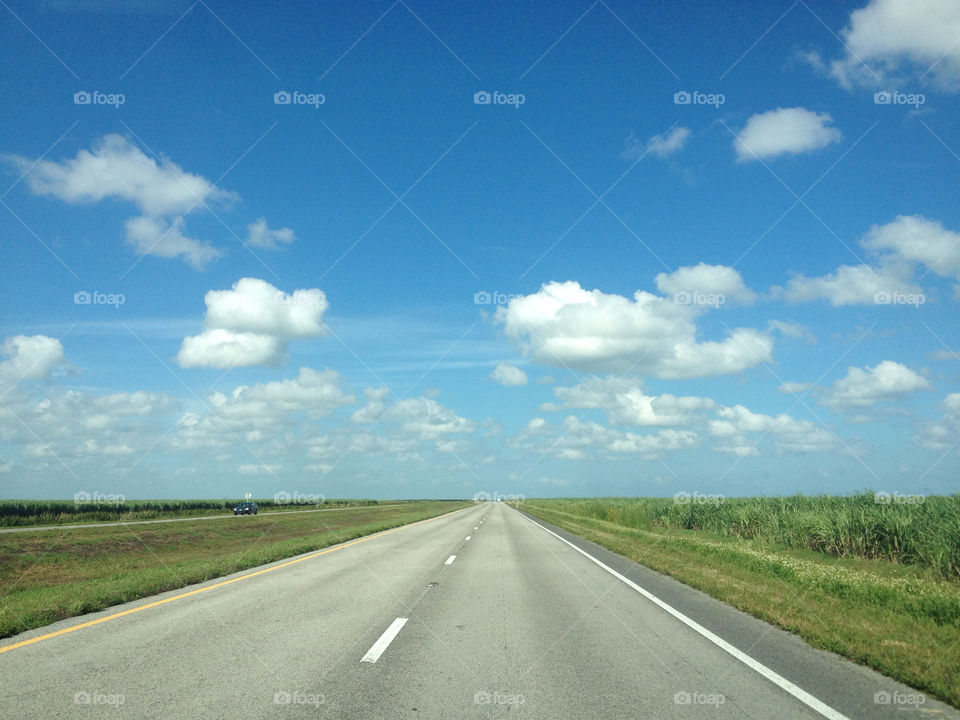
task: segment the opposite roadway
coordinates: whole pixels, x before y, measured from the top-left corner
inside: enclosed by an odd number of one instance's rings
[[[805,645],[801,640],[592,544],[533,520],[506,504],[486,502],[436,518],[205,583],[65,621],[0,641],[0,718],[339,718],[350,720],[409,718],[667,719],[678,718],[960,718],[958,712],[876,673]]]

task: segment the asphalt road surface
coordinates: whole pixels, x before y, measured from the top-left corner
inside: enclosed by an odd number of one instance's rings
[[[534,521],[504,503],[488,503],[217,580],[65,621],[0,641],[0,717],[9,718],[340,718],[347,720],[414,718],[670,719],[675,718],[960,718],[960,713],[887,678],[808,646],[798,639],[594,545]]]

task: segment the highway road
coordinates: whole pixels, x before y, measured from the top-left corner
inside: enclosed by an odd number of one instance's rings
[[[959,713],[900,684],[830,654],[809,648],[800,640],[641,566],[532,519],[503,503],[482,503],[453,513],[217,580],[62,622],[0,641],[0,716],[7,718],[339,718],[350,720],[409,718],[665,719],[680,718],[960,718]]]

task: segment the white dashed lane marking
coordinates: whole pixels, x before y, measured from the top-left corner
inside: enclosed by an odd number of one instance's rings
[[[408,618],[397,618],[393,622],[368,651],[361,660],[361,662],[375,663],[395,638],[402,628],[407,623]]]

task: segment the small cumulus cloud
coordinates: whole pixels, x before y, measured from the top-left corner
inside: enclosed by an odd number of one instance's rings
[[[801,107],[789,108],[780,108],[751,116],[746,125],[735,138],[734,145],[738,161],[766,160],[785,154],[801,154],[820,149],[841,139],[842,133],[832,125],[832,117],[826,113],[817,113]]]
[[[499,363],[491,373],[489,377],[502,386],[522,386],[527,384],[528,378],[525,372],[521,369],[507,363]]]

